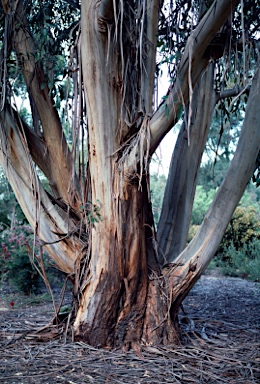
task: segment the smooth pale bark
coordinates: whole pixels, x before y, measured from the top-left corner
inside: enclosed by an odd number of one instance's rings
[[[197,181],[198,172],[207,137],[212,118],[215,105],[214,78],[214,64],[211,64],[201,77],[196,86],[193,94],[191,110],[192,115],[189,128],[187,125],[188,115],[181,127],[172,157],[164,197],[157,233],[159,254],[161,263],[165,264],[174,260],[186,246],[191,214]],[[190,136],[190,144],[188,141],[188,136]]]
[[[24,133],[28,146],[29,151],[33,160],[35,164],[39,166],[39,167],[47,178],[49,180],[51,180],[51,167],[49,161],[48,150],[44,139],[34,132],[20,117],[18,113],[13,107],[6,103],[5,109],[13,118],[20,127],[20,131]],[[55,192],[58,194],[58,191]]]
[[[91,251],[87,283],[82,290],[76,319],[74,325],[76,339],[83,339],[92,345],[135,347],[143,340],[147,343],[151,342],[174,343],[178,338],[171,319],[164,321],[168,308],[168,300],[155,279],[148,282],[148,270],[160,276],[160,269],[154,252],[153,225],[151,206],[149,202],[148,187],[144,177],[141,181],[136,168],[130,174],[126,165],[127,157],[111,156],[120,145],[120,129],[126,129],[122,122],[121,107],[122,100],[120,90],[116,85],[121,75],[120,66],[117,62],[117,54],[111,42],[108,57],[106,36],[102,34],[105,29],[95,22],[100,12],[94,2],[84,2],[82,6],[82,48],[83,74],[89,123],[89,158],[91,177],[91,198],[94,205],[99,200],[101,204],[100,214],[102,218],[91,231]],[[136,167],[141,156],[140,153],[136,159]]]
[[[145,70],[143,76],[143,85],[142,83],[143,90],[142,94],[144,99],[143,101],[146,113],[151,115],[153,106],[154,84],[154,77],[156,65],[156,51],[158,31],[159,12],[162,1],[156,0],[147,0],[147,11],[146,22],[147,26],[146,39],[147,39],[146,46],[147,44],[146,53],[146,59],[144,63]]]

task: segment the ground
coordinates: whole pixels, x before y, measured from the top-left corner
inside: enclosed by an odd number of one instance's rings
[[[62,383],[80,384],[85,383],[120,383],[124,384],[153,383],[211,383],[247,384],[260,383],[260,284],[241,279],[219,276],[212,273],[201,278],[184,302],[179,316],[182,329],[183,338],[181,346],[158,347],[144,346],[138,355],[132,352],[124,353],[118,350],[111,351],[96,349],[83,343],[71,343],[71,331],[65,336],[66,322],[62,330],[49,322],[53,319],[53,311],[51,303],[47,295],[33,296],[29,298],[10,292],[7,288],[1,290],[0,303],[0,383],[47,383],[51,384]]]

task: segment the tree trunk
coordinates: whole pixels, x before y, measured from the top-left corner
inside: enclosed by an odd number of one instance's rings
[[[191,108],[188,107],[186,118],[183,123],[175,146],[171,161],[158,228],[158,245],[161,264],[165,263],[172,262],[181,252],[186,246],[191,215],[200,164],[213,114],[215,103],[214,78],[214,68],[215,64],[212,63],[203,74],[193,93]],[[189,114],[191,115],[189,123]]]
[[[160,328],[160,324],[168,311],[162,294],[156,298],[157,306],[162,308],[158,314],[152,308],[155,281],[150,285],[148,276],[153,269],[160,276],[160,270],[153,247],[153,223],[148,191],[149,186],[143,173],[145,166],[140,164],[140,153],[135,164],[127,163],[124,151],[112,155],[120,146],[123,132],[128,130],[122,118],[122,101],[120,89],[121,74],[116,52],[111,41],[108,54],[107,40],[102,33],[105,28],[101,23],[97,29],[94,20],[99,20],[98,9],[92,4],[82,12],[82,55],[85,83],[85,89],[89,122],[89,158],[91,178],[91,194],[92,206],[100,204],[100,218],[91,229],[91,250],[89,267],[80,292],[78,313],[74,324],[76,337],[94,345],[109,346],[125,345],[126,348],[136,343],[140,343],[144,334],[148,343],[150,335],[148,321],[152,319],[151,326]],[[146,152],[145,144],[141,145],[141,135],[137,137],[140,142],[141,152]],[[168,326],[168,334],[173,333]],[[142,332],[145,324],[146,332]],[[95,215],[94,208],[91,213]]]
[[[153,228],[148,216],[151,212],[146,185],[142,184],[141,191],[138,183],[120,180],[121,194],[114,200],[113,219],[108,222],[103,220],[96,224],[92,231],[92,243],[91,268],[89,272],[88,281],[81,293],[80,304],[75,323],[76,338],[97,346],[114,346],[135,347],[142,342],[146,343],[167,344],[179,341],[179,335],[176,318],[172,318],[168,315],[169,309],[169,300],[167,296],[167,289],[158,263],[156,259],[153,247]]]

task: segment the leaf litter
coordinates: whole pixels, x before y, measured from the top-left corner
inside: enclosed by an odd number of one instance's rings
[[[142,346],[141,355],[138,356],[131,351],[124,353],[120,350],[109,351],[92,347],[82,342],[71,342],[69,338],[64,338],[64,328],[53,325],[46,326],[54,315],[50,304],[38,304],[34,306],[10,306],[10,297],[3,298],[0,307],[0,383],[78,383],[152,383],[211,383],[247,384],[260,383],[260,284],[234,278],[204,275],[186,298],[179,316],[183,339],[180,346]]]

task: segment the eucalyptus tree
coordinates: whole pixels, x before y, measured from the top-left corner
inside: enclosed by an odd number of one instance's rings
[[[118,346],[138,348],[141,343],[168,344],[178,342],[180,335],[178,324],[178,310],[182,301],[203,272],[214,255],[234,210],[248,182],[255,170],[260,143],[259,115],[260,79],[257,57],[252,55],[258,50],[257,36],[259,7],[258,3],[233,0],[197,1],[172,1],[169,5],[153,0],[82,0],[80,5],[76,0],[42,1],[2,0],[1,34],[3,38],[1,53],[1,129],[0,160],[12,188],[42,247],[48,252],[58,268],[66,274],[74,285],[74,337],[97,346]],[[250,91],[238,146],[226,176],[195,238],[186,246],[187,233],[200,160],[217,100],[227,97],[235,97],[234,104],[249,87]],[[149,184],[149,161],[162,139],[183,115],[183,123],[174,152],[157,233],[153,221]],[[155,81],[161,69],[156,61],[158,49],[168,66],[171,84],[161,104],[157,107],[155,101]],[[23,91],[28,97],[32,119],[25,123],[13,101],[13,95]],[[49,189],[43,186],[37,171],[38,167],[49,181]]]

